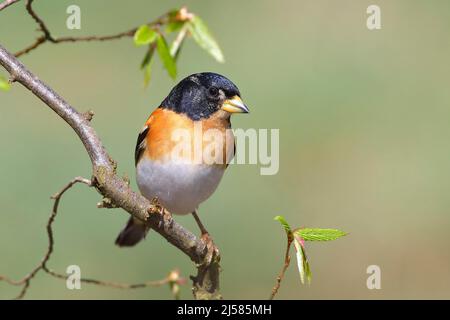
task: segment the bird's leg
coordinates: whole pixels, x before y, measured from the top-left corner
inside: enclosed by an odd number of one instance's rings
[[[192,214],[201,232],[201,239],[206,243],[206,247],[208,251],[205,261],[206,260],[207,265],[208,263],[209,265],[214,257],[219,257],[219,250],[215,244],[214,243],[212,238],[206,229],[198,216],[197,212],[195,209],[192,213]]]
[[[208,231],[206,230],[199,217],[196,210],[195,209],[192,213],[193,216],[201,232],[202,238],[205,235],[209,235]]]

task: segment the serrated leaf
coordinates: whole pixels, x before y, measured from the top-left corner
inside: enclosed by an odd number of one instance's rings
[[[6,91],[10,90],[11,85],[10,84],[7,79],[6,79],[2,76],[0,76],[0,90],[2,90]]]
[[[305,228],[301,229],[298,229],[294,231],[294,233],[299,235],[300,237],[306,241],[328,241],[335,240],[341,237],[346,235],[347,233],[344,232],[336,229],[331,229],[311,228]]]
[[[157,40],[157,48],[158,54],[162,61],[163,65],[167,71],[170,76],[174,79],[176,78],[177,71],[175,59],[171,56],[167,43],[165,39],[162,35],[158,35]]]
[[[219,62],[224,63],[224,57],[222,52],[217,42],[209,30],[206,24],[198,16],[194,16],[191,21],[188,22],[190,32],[192,36],[199,46],[205,50],[211,55]]]
[[[289,225],[284,217],[279,215],[274,218],[274,220],[279,221],[285,230],[287,234],[289,234],[291,233],[291,229]]]
[[[294,246],[296,250],[297,266],[299,271],[300,279],[302,284],[305,284],[306,280],[307,281],[309,285],[311,283],[312,275],[309,263],[306,254],[305,250],[304,245],[302,245],[300,237],[298,235],[294,235]]]
[[[147,25],[142,25],[142,26],[138,28],[134,35],[134,42],[136,46],[140,46],[147,45],[153,42],[157,39],[158,33]]]

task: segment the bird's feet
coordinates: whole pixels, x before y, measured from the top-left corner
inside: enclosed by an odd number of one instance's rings
[[[163,218],[163,222],[165,226],[169,226],[169,228],[171,228],[173,224],[173,218],[171,213],[166,209],[162,206],[157,197],[154,197],[151,201],[152,205],[154,205],[156,209],[156,212],[162,216]]]
[[[170,229],[173,225],[173,220],[174,222],[172,215],[168,210],[164,209],[163,210],[163,220],[165,225],[167,225]]]
[[[201,235],[201,240],[205,243],[207,252],[205,258],[205,264],[208,265],[215,259],[220,260],[220,253],[218,248],[214,243],[212,237],[206,232]]]
[[[215,259],[220,262],[220,255],[218,247],[215,245],[212,238],[206,229],[203,225],[195,209],[192,213],[192,214],[198,225],[201,232],[201,240],[205,243],[206,253],[205,259],[203,263],[203,264],[208,265],[210,265],[213,260]]]

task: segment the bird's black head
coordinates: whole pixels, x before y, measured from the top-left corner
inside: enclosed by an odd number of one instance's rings
[[[239,89],[228,79],[221,75],[214,73],[205,72],[191,75],[185,78],[175,86],[165,100],[161,103],[161,107],[169,109],[179,113],[183,113],[193,120],[198,120],[207,118],[219,110],[224,110],[230,113],[249,113],[248,109],[241,100]]]

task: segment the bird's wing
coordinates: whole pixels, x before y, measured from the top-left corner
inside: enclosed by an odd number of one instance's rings
[[[233,152],[232,154],[227,161],[226,166],[227,169],[229,165],[232,160],[235,156],[236,150],[236,140],[233,136]]]
[[[141,132],[139,134],[136,145],[135,152],[135,164],[136,166],[146,148],[147,142],[147,135],[149,130],[149,126],[147,125],[145,125]]]

